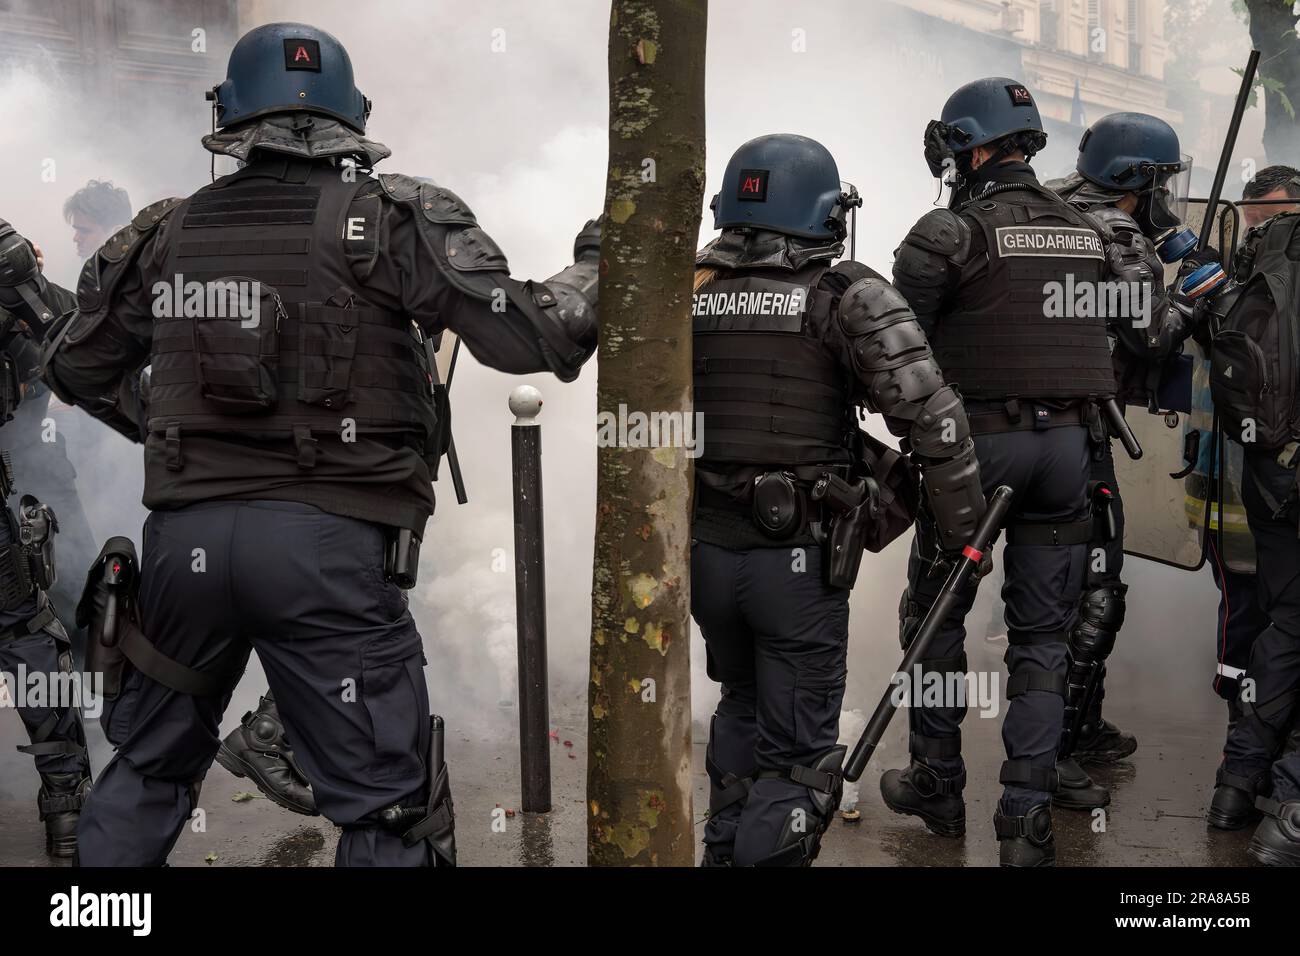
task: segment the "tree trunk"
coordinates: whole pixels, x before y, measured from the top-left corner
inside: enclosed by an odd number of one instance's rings
[[[1300,37],[1297,33],[1297,15],[1292,12],[1292,0],[1245,0],[1250,16],[1250,34],[1254,45],[1261,53],[1259,75],[1265,86],[1260,94],[1265,106],[1264,147],[1269,163],[1294,165],[1300,153],[1300,103]],[[1289,102],[1290,111],[1278,90],[1267,88],[1270,83],[1278,86]]]
[[[704,182],[704,73],[707,0],[613,0],[609,52],[610,114],[607,192],[601,250],[597,510],[593,574],[588,737],[588,863],[593,866],[693,865],[689,635],[689,559],[692,471],[681,429],[669,436],[669,421],[691,426],[691,291]]]

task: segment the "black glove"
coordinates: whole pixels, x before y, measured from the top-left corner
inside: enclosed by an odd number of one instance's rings
[[[574,247],[574,262],[590,261],[598,263],[599,259],[601,236],[601,216],[588,221],[576,236]]]
[[[1212,247],[1206,247],[1191,254],[1181,262],[1175,282],[1175,291],[1183,300],[1195,303],[1209,300],[1227,288],[1229,284],[1223,269],[1219,252]],[[1185,284],[1192,274],[1206,266],[1214,266],[1217,270],[1217,275],[1212,274],[1199,280],[1194,287],[1185,288]]]

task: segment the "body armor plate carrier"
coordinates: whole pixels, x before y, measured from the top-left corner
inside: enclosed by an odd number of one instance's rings
[[[154,329],[149,410],[149,431],[166,436],[169,469],[182,469],[181,437],[187,432],[242,433],[255,437],[294,438],[300,470],[314,466],[316,435],[342,435],[349,426],[362,434],[395,436],[436,462],[437,418],[421,331],[405,316],[369,305],[349,268],[343,244],[351,238],[348,208],[366,176],[347,183],[337,167],[296,161],[262,161],[204,188],[169,213],[181,221],[167,250],[163,277],[177,286],[171,306],[162,308]],[[190,294],[203,294],[203,303],[189,305]]]
[[[1075,316],[1070,289],[1091,285],[1098,297],[1105,267],[1105,251],[1099,234],[1086,218],[1049,190],[1025,184],[965,204],[960,213],[985,235],[988,269],[963,281],[956,291],[954,308],[940,320],[933,338],[937,360],[947,380],[958,385],[965,399],[1001,400],[1013,396],[1050,399],[1071,399],[1112,396],[1115,387],[1104,315]],[[1050,283],[1058,283],[1061,315],[1049,315]]]
[[[816,287],[826,267],[820,263],[795,272],[768,270],[725,272],[703,284],[693,296],[694,404],[703,421],[701,465],[741,464],[791,466],[849,462],[848,439],[854,426],[849,375],[817,336],[816,330],[827,328],[831,296]]]

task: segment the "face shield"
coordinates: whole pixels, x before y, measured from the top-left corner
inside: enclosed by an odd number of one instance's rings
[[[1151,185],[1144,190],[1139,203],[1137,219],[1143,230],[1153,241],[1162,260],[1167,263],[1179,262],[1195,249],[1197,237],[1186,225],[1192,161],[1189,156],[1184,155],[1179,163],[1154,165]]]

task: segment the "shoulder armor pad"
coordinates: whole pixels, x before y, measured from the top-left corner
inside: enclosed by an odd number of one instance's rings
[[[509,273],[508,263],[503,252],[485,231],[476,225],[471,227],[450,229],[446,238],[446,252],[448,261],[452,268],[460,272],[496,271]]]
[[[869,277],[881,278],[874,270],[862,263],[848,259],[839,261],[827,271],[843,278],[850,284]]]
[[[970,226],[961,216],[948,209],[935,209],[923,216],[904,239],[904,244],[915,246],[928,252],[935,253],[956,261],[963,261],[970,245],[971,235]]]
[[[77,288],[78,310],[84,314],[97,313],[107,302],[112,292],[138,254],[145,241],[166,219],[168,214],[185,200],[181,198],[169,198],[150,205],[141,210],[129,224],[110,237],[82,268]],[[98,323],[81,323],[85,335]]]
[[[850,337],[856,337],[872,333],[881,325],[912,317],[911,309],[906,299],[883,277],[871,275],[854,282],[845,292],[839,302],[838,319],[842,329]]]
[[[184,200],[180,198],[169,198],[150,205],[142,209],[131,222],[108,239],[97,253],[98,257],[109,263],[117,263],[126,258],[134,248],[138,248],[141,239],[156,229],[170,211]]]
[[[1104,240],[1126,242],[1133,234],[1141,234],[1141,230],[1136,221],[1127,213],[1110,204],[1096,204],[1088,207],[1085,215],[1096,225]]]
[[[385,193],[396,202],[418,205],[425,219],[430,222],[445,225],[477,225],[477,221],[472,211],[456,194],[429,181],[401,174],[385,174],[377,176]]]

